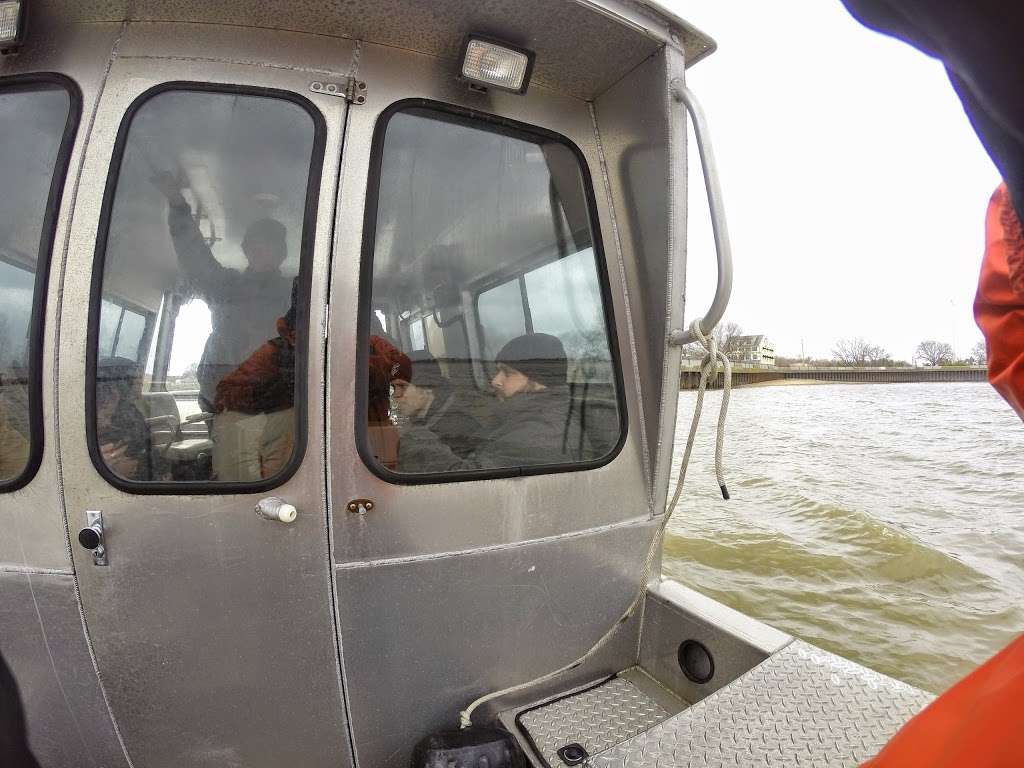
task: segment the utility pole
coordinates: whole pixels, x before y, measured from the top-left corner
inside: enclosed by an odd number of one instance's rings
[[[804,348],[804,339],[805,338],[801,337],[801,362],[805,362],[806,358]]]
[[[953,361],[956,362],[958,358],[956,350],[957,346],[956,337],[956,322],[957,320],[955,302],[952,298],[950,300],[952,321],[951,324],[952,337]]]

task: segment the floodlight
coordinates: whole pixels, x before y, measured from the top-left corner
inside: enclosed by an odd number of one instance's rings
[[[23,42],[25,28],[26,6],[25,0],[5,0],[0,2],[0,53],[5,54],[10,53],[20,47]]]
[[[518,93],[525,93],[532,71],[535,56],[533,52],[482,36],[469,35],[464,43],[461,58],[461,77],[471,83]]]

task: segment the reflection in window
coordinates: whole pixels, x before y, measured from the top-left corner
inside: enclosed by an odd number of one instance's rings
[[[143,341],[150,327],[153,314],[139,310],[134,310],[104,298],[101,304],[99,339],[99,354],[101,358],[110,357],[122,357],[139,360]]]
[[[40,441],[41,435],[33,434],[32,421],[39,418],[39,391],[31,386],[32,377],[38,375],[40,339],[34,337],[33,308],[42,322],[42,295],[34,308],[35,284],[46,274],[49,240],[43,230],[58,154],[70,111],[70,98],[65,90],[56,86],[34,85],[17,89],[0,90],[0,179],[6,180],[0,198],[0,484],[20,478],[28,467],[34,441]]]
[[[381,160],[371,305],[384,315],[402,318],[401,333],[389,337],[383,323],[370,323],[368,447],[378,465],[401,473],[418,474],[589,464],[612,454],[621,434],[619,398],[584,181],[576,154],[564,142],[497,127],[424,108],[411,108],[393,114],[386,123]]]
[[[256,482],[277,476],[292,460],[298,419],[295,396],[299,270],[315,128],[310,114],[293,102],[269,97],[201,91],[164,91],[146,100],[132,117],[113,199],[103,264],[102,298],[97,318],[95,440],[102,461],[119,478],[136,481]]]

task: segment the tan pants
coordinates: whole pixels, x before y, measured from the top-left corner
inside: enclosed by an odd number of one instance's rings
[[[213,467],[215,479],[221,481],[251,482],[271,477],[279,472],[290,461],[294,447],[294,408],[266,414],[248,414],[226,411],[216,415],[213,420],[212,437],[214,442]]]

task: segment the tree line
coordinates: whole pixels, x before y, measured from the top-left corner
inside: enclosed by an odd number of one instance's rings
[[[986,349],[984,340],[979,340],[973,347],[969,355],[963,359],[957,357],[951,344],[935,340],[924,340],[920,342],[911,361],[894,359],[884,348],[858,336],[837,341],[831,350],[832,358],[790,357],[775,355],[776,366],[785,367],[796,365],[805,365],[827,367],[910,367],[916,364],[931,366],[954,365],[984,365],[986,361]],[[719,348],[727,355],[736,351],[738,338],[744,335],[743,328],[736,323],[723,321],[712,331]],[[698,344],[691,344],[684,351],[684,357],[700,359],[704,351]]]

